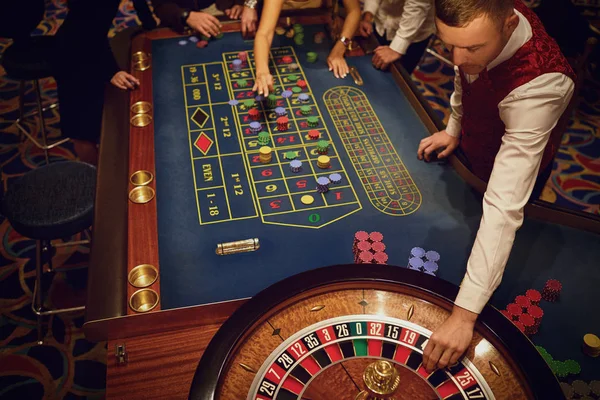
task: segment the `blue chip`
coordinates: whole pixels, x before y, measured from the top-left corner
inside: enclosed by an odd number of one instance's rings
[[[238,59],[234,59],[236,60],[233,60],[232,65],[236,66],[240,66],[242,65],[242,61]]]
[[[288,98],[292,96],[293,94],[293,92],[289,90],[284,90],[286,91],[283,91],[281,95],[282,95],[283,98]]]
[[[438,252],[431,250],[429,252],[428,250],[425,254],[426,259],[430,261],[436,262],[440,260],[440,255]]]
[[[261,95],[257,95],[255,98],[256,101],[259,102],[263,101],[264,100],[264,96]]]
[[[235,99],[230,99],[232,100],[229,100],[228,104],[232,106],[235,106],[239,104],[239,101]]]
[[[328,178],[324,177],[320,177],[317,179],[317,183],[321,186],[325,186],[329,185],[330,181]]]
[[[261,129],[261,125],[260,122],[254,121],[250,123],[250,128],[253,129]]]
[[[424,263],[422,259],[417,257],[414,257],[409,259],[409,264],[412,269],[419,269],[423,267]]]
[[[286,115],[287,112],[286,112],[285,108],[281,107],[276,107],[274,111],[278,116],[282,116]]]
[[[422,248],[418,247],[414,247],[411,251],[411,255],[414,257],[423,257],[425,254],[425,250]]]
[[[335,184],[341,182],[342,178],[341,174],[335,173],[329,176],[330,181]]]
[[[300,101],[305,102],[309,100],[309,98],[308,94],[304,93],[303,93],[299,95],[298,98]]]
[[[426,261],[424,264],[424,269],[427,271],[433,272],[433,273],[437,272],[438,269],[438,265],[433,261]]]
[[[187,39],[191,42],[196,43],[199,41],[198,37],[194,36],[191,36]]]
[[[181,40],[177,43],[181,46],[187,45],[188,41],[186,40]]]
[[[294,168],[298,168],[302,167],[302,162],[299,160],[292,160],[290,163],[290,167]]]

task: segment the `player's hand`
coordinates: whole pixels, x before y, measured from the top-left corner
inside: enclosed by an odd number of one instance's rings
[[[111,83],[115,86],[121,89],[125,90],[129,89],[133,90],[140,85],[140,81],[132,75],[124,71],[118,71],[111,79]]]
[[[455,306],[452,313],[448,319],[434,331],[429,340],[423,354],[423,365],[427,371],[431,373],[437,368],[445,368],[446,366],[456,364],[470,344],[473,336],[473,332],[477,315],[465,309]]]
[[[445,148],[436,156],[441,159],[449,156],[458,146],[460,141],[460,137],[454,137],[450,135],[444,130],[443,130],[421,140],[417,154],[419,160],[425,159],[426,161],[430,161],[431,154],[438,149]]]
[[[334,51],[332,51],[327,59],[327,63],[329,67],[329,71],[333,71],[334,76],[337,78],[345,78],[349,72],[349,68],[343,56],[343,50],[341,55],[337,53],[334,48]]]
[[[384,70],[388,68],[391,63],[401,58],[401,54],[393,50],[388,46],[379,46],[375,49],[373,58],[372,63],[375,68]]]
[[[227,17],[233,20],[235,20],[239,19],[242,13],[244,7],[241,5],[234,5],[232,8],[224,10]]]
[[[265,97],[269,96],[269,92],[273,92],[274,88],[274,83],[273,76],[268,72],[257,72],[256,80],[253,89],[253,91],[259,92],[257,93]]]
[[[242,35],[246,37],[250,36],[251,37],[255,35],[257,28],[258,18],[256,9],[254,9],[247,7],[243,7],[243,10],[241,14],[241,23]]]
[[[359,34],[364,37],[367,37],[373,33],[373,23],[364,19],[360,21],[359,30]]]
[[[220,33],[221,27],[219,20],[215,17],[207,13],[201,12],[191,12],[187,20],[186,21],[188,25],[193,29],[208,37],[216,36]]]

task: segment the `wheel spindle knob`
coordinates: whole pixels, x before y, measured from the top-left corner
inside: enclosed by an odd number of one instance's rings
[[[398,372],[392,363],[384,360],[379,360],[368,365],[363,374],[363,379],[368,390],[359,393],[355,400],[375,400],[373,399],[389,400],[393,399],[393,396],[399,386],[400,381],[400,377]]]

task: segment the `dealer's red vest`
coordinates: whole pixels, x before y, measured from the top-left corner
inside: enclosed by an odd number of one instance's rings
[[[556,72],[565,74],[575,81],[575,74],[556,43],[546,32],[539,18],[519,0],[515,0],[515,8],[526,17],[532,27],[532,38],[517,51],[514,56],[488,71],[482,72],[476,81],[471,84],[467,82],[461,71],[463,113],[461,147],[470,164],[471,171],[481,179],[488,181],[491,173],[495,157],[501,145],[501,141],[505,131],[505,126],[499,115],[498,105],[511,91],[543,74]],[[553,159],[558,149],[568,116],[566,111],[552,133],[544,153],[540,170],[543,171]]]

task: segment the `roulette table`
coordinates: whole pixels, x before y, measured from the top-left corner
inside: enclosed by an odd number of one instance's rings
[[[243,304],[259,304],[255,318],[235,333],[244,340],[211,345],[231,350],[214,361],[218,374],[207,381],[194,380],[194,388],[218,387],[237,373],[229,368],[237,350],[269,321],[293,303],[324,309],[308,313],[300,324],[272,327],[267,346],[247,367],[268,379],[264,364],[281,353],[279,346],[312,336],[324,347],[327,343],[317,332],[346,328],[352,339],[336,336],[341,353],[312,363],[292,380],[309,386],[315,399],[348,363],[346,378],[361,388],[357,371],[367,369],[367,360],[391,360],[405,383],[426,398],[505,398],[506,392],[532,399],[556,391],[558,383],[530,341],[491,305],[481,318],[478,336],[463,364],[430,378],[417,363],[424,342],[447,313],[461,279],[481,215],[481,195],[484,185],[466,169],[459,154],[444,163],[422,163],[415,155],[420,139],[442,127],[405,73],[394,65],[389,72],[376,71],[370,64],[371,41],[366,41],[347,56],[356,73],[338,81],[327,69],[325,61],[331,42],[315,43],[308,39],[329,29],[329,14],[310,15],[294,15],[294,23],[303,24],[306,40],[303,46],[284,36],[274,37],[270,61],[277,88],[273,99],[258,99],[251,91],[253,80],[253,42],[242,39],[237,22],[224,25],[224,36],[199,49],[189,36],[179,36],[166,29],[117,36],[114,48],[142,84],[129,94],[108,89],[104,113],[92,250],[89,270],[85,333],[90,340],[108,340],[107,398],[187,398],[199,360],[221,325]],[[600,301],[599,293],[592,288],[600,281],[598,268],[600,219],[535,201],[526,208],[527,220],[519,232],[501,286],[490,303],[500,309],[530,287],[542,288],[546,279],[560,279],[564,288],[558,304],[548,304],[538,337],[546,348],[559,348],[567,340],[578,352],[583,334],[600,330],[600,321],[585,319],[585,305]],[[388,266],[370,264],[346,265],[356,261],[352,238],[357,230],[382,233]],[[406,269],[413,247],[434,250],[440,257],[437,278]],[[279,305],[247,302],[268,288],[277,292]],[[270,152],[263,158],[262,132],[268,133]],[[239,69],[232,64],[242,51],[248,59]],[[311,285],[311,276],[321,276],[327,285]],[[277,283],[296,276],[294,289]],[[316,296],[299,299],[280,295],[307,293]],[[287,122],[281,127],[277,108],[283,108]],[[395,308],[386,307],[378,296],[388,296]],[[245,380],[249,392],[264,385]],[[337,300],[317,297],[332,292],[342,296]],[[276,386],[280,397],[294,388]],[[307,62],[308,52],[317,53],[317,62]],[[327,178],[329,183],[318,190],[320,178]],[[593,360],[581,359],[582,366],[593,366]],[[292,168],[292,160],[301,162],[301,169]],[[560,328],[567,319],[571,329]],[[349,309],[336,308],[337,301]],[[343,294],[337,288],[348,284]]]

